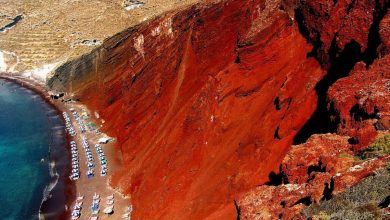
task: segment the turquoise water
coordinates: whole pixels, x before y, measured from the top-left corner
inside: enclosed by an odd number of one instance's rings
[[[49,157],[50,131],[51,127],[48,116],[48,111],[52,111],[48,105],[36,94],[13,83],[5,81],[0,79],[0,219],[24,219],[22,220],[38,219],[38,213],[43,196],[44,189],[50,181],[49,167],[47,162]],[[40,161],[43,157],[44,162]]]

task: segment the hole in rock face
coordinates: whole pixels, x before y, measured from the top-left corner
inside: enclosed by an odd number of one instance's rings
[[[275,186],[281,185],[283,182],[283,178],[281,174],[276,174],[276,173],[272,171],[269,175],[269,181],[265,183],[266,185]]]
[[[348,139],[348,143],[352,145],[356,145],[360,143],[359,142],[358,138],[354,137],[352,137]]]
[[[239,64],[241,63],[240,55],[238,53],[234,62],[234,63]]]
[[[276,97],[274,101],[274,103],[276,110],[281,110],[281,106],[279,97]]]
[[[309,176],[312,172],[326,172],[326,167],[322,165],[322,161],[320,160],[318,163],[318,165],[311,165],[308,167],[308,171],[307,172]]]
[[[277,127],[274,133],[274,139],[276,139],[280,140],[281,138],[279,134],[279,127]]]
[[[369,119],[373,119],[376,118],[377,114],[379,111],[376,109],[374,109],[374,113],[370,114],[369,114],[357,104],[351,108],[350,113],[351,118],[352,118],[356,121],[361,121]]]
[[[325,187],[323,193],[323,198],[322,196],[321,201],[328,200],[330,200],[332,197],[332,193],[334,189],[334,180],[332,177],[330,184],[329,183],[325,183]]]
[[[236,211],[237,215],[236,219],[239,220],[240,220],[241,210],[236,200],[234,200],[234,204]]]
[[[268,176],[269,177],[269,181],[265,183],[265,185],[274,186],[278,186],[282,184],[287,184],[289,183],[286,175],[281,171],[277,174],[276,173],[272,171]]]
[[[300,204],[302,204],[306,206],[308,206],[312,204],[311,200],[311,196],[308,196],[300,199],[296,202],[295,202],[293,206]]]

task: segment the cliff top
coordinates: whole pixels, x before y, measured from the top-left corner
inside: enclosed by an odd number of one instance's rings
[[[67,0],[63,1],[55,0],[2,0],[2,6],[0,10],[0,72],[23,72],[28,75],[34,75],[43,80],[47,73],[61,63],[72,57],[78,56],[91,50],[100,44],[105,39],[125,29],[157,16],[165,12],[198,2],[199,0],[99,0],[84,1],[80,0]]]

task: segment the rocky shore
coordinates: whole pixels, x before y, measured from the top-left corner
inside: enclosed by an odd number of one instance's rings
[[[76,194],[75,184],[68,178],[71,169],[70,158],[66,155],[69,155],[69,136],[65,135],[62,137],[55,137],[65,139],[61,141],[52,140],[52,145],[48,147],[50,160],[48,169],[51,174],[51,182],[46,184],[47,186],[43,195],[41,206],[39,212],[39,219],[69,219],[70,213],[68,209],[73,202]],[[54,103],[46,89],[34,79],[29,79],[17,76],[8,75],[3,73],[0,78],[16,83],[23,87],[33,91],[38,94],[41,98],[55,110],[58,120],[51,122],[53,127],[58,126],[63,126],[63,118],[60,116],[63,108],[60,103]],[[61,145],[55,143],[61,143]]]

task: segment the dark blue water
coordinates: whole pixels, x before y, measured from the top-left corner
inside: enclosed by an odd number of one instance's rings
[[[48,112],[53,112],[50,106],[44,102],[42,98],[33,92],[17,85],[17,84],[0,79],[0,219],[24,219],[22,220],[38,219],[38,213],[43,197],[44,190],[52,178],[49,173],[49,144],[53,141],[51,137],[53,135],[51,131],[53,125],[50,121]]]

